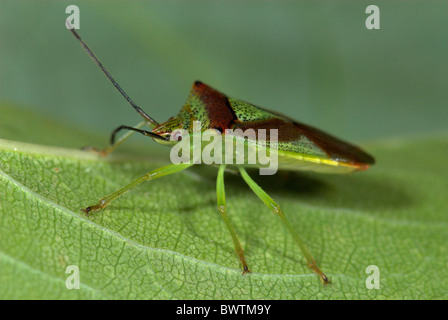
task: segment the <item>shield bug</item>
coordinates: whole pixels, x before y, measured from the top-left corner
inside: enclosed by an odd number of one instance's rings
[[[374,163],[374,158],[359,148],[312,127],[298,122],[275,112],[269,111],[238,99],[231,98],[207,85],[198,81],[194,83],[188,98],[178,115],[170,118],[165,123],[158,123],[133,102],[118,84],[74,29],[68,28],[77,39],[87,53],[117,89],[144,120],[135,126],[120,126],[112,132],[110,146],[103,150],[92,149],[105,156],[111,152],[134,132],[148,136],[160,143],[173,146],[185,139],[198,133],[193,124],[199,120],[202,124],[199,133],[212,129],[222,136],[226,136],[229,130],[239,129],[244,130],[275,130],[277,135],[274,147],[270,136],[262,143],[254,136],[237,136],[236,140],[245,145],[250,145],[256,149],[275,149],[279,169],[294,170],[308,170],[331,173],[345,173],[364,170]],[[318,275],[324,284],[329,282],[327,276],[323,273],[280,207],[247,173],[246,168],[251,166],[262,167],[260,163],[248,163],[244,163],[228,165],[235,169],[252,190],[280,219],[297,244],[305,258],[309,267]],[[87,214],[93,211],[103,209],[111,202],[142,182],[152,180],[187,169],[196,163],[174,163],[149,172],[123,188],[99,200],[97,204],[81,209]],[[224,183],[224,174],[227,163],[219,165],[216,188],[218,208],[230,233],[243,270],[243,274],[250,272],[243,250],[234,228],[227,214],[226,207]],[[116,141],[115,137],[119,131],[129,130]],[[147,124],[152,130],[140,129]],[[180,129],[184,133],[179,135]]]

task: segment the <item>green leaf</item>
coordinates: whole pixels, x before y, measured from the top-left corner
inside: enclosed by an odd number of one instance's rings
[[[45,122],[38,116],[11,106],[1,105],[0,136],[11,140],[0,140],[0,298],[77,299],[81,298],[144,299],[372,299],[448,298],[448,226],[446,215],[448,193],[447,164],[448,139],[444,136],[411,137],[377,142],[366,146],[379,162],[368,171],[347,176],[286,173],[268,177],[253,176],[268,193],[279,203],[332,283],[325,287],[308,268],[299,250],[277,217],[262,204],[238,176],[226,175],[226,193],[229,215],[241,240],[252,274],[243,276],[228,232],[216,208],[215,180],[216,170],[211,167],[199,167],[141,185],[113,203],[103,211],[86,217],[79,209],[95,203],[101,197],[127,184],[148,171],[168,163],[168,149],[162,158],[153,157],[151,150],[155,144],[147,139],[141,139],[141,146],[103,158],[75,149],[12,141],[33,139],[30,133],[37,132],[41,142],[75,147],[87,144],[85,131],[60,124]],[[71,290],[66,289],[66,268],[71,265],[79,266],[81,289]],[[366,289],[366,267],[374,264],[380,269],[380,289]],[[31,130],[17,128],[27,123],[35,123]],[[91,135],[91,141],[105,141],[106,137]],[[20,115],[21,123],[14,123],[12,114]],[[70,136],[70,142],[60,142]]]

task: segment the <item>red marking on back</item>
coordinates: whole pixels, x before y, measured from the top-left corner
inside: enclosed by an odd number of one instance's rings
[[[232,108],[229,103],[227,96],[220,92],[198,81],[196,81],[193,86],[193,91],[205,105],[210,123],[210,128],[220,129],[223,133],[225,129],[229,129],[233,123],[237,118]]]
[[[309,139],[315,143],[330,156],[330,158],[339,162],[347,162],[360,168],[358,170],[366,170],[370,165],[375,163],[374,158],[362,150],[360,148],[317,129],[307,125],[295,122],[294,123],[307,137]]]
[[[339,162],[346,163],[357,168],[357,170],[365,170],[375,163],[374,158],[359,148],[351,144],[310,126],[297,122],[292,119],[279,114],[273,113],[282,118],[274,118],[267,120],[240,123],[226,95],[216,90],[201,82],[196,81],[193,86],[192,92],[204,103],[210,123],[210,128],[218,129],[223,132],[227,129],[234,129],[239,128],[245,130],[250,128],[255,130],[260,129],[267,129],[267,138],[269,141],[269,129],[278,129],[278,140],[282,142],[292,141],[300,138],[301,134],[305,136],[320,148],[333,160]]]
[[[278,129],[278,142],[285,142],[297,140],[303,135],[318,146],[320,148],[334,161],[347,163],[358,168],[356,170],[365,170],[372,164],[374,164],[374,158],[359,148],[347,142],[341,140],[324,132],[310,126],[296,122],[287,118],[285,120],[277,118],[273,118],[273,119],[243,123],[235,123],[234,128],[241,128],[243,131],[250,128],[256,131],[259,129],[267,129],[267,138],[269,141],[269,129]]]

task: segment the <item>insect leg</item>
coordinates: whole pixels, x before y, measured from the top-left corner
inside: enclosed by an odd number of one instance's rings
[[[149,180],[154,180],[161,177],[178,172],[188,168],[194,164],[185,164],[181,163],[179,164],[172,164],[152,171],[144,175],[136,180],[130,184],[111,194],[99,200],[96,205],[90,206],[82,210],[88,215],[91,211],[99,210],[104,208],[111,202],[138,185],[143,182]]]
[[[225,165],[221,165],[218,172],[217,183],[217,198],[218,208],[224,220],[233,240],[236,252],[239,257],[241,263],[243,268],[243,274],[250,273],[250,271],[245,260],[242,247],[237,236],[234,228],[230,221],[226,211],[225,196],[224,173],[226,167]]]
[[[246,170],[242,167],[238,167],[239,170],[242,176],[245,181],[253,191],[271,210],[279,216],[289,232],[291,234],[305,257],[309,267],[317,274],[318,274],[322,282],[325,284],[329,283],[329,279],[327,277],[320,269],[312,256],[304,244],[301,238],[287,219],[283,212],[280,208],[278,204],[249,176]]]
[[[111,135],[111,141],[115,141],[114,142],[110,144],[110,146],[100,150],[92,146],[87,146],[82,148],[83,150],[96,152],[97,153],[105,157],[106,156],[113,151],[122,143],[126,140],[133,134],[136,132],[134,131],[129,131],[125,133],[116,140],[114,139],[117,132],[118,127],[117,129],[115,129]],[[144,125],[148,123],[145,119],[133,127],[139,129],[143,127]]]
[[[226,205],[226,198],[224,184],[224,172],[226,167],[224,164],[219,167],[218,175],[218,179],[216,181],[216,193],[218,200],[218,209],[232,237],[235,248],[236,253],[240,259],[241,263],[243,267],[243,274],[250,273],[249,267],[248,267],[245,258],[244,260],[243,248],[242,248],[232,224],[227,214]]]

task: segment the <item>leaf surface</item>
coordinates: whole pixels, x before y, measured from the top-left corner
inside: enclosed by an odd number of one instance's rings
[[[448,279],[447,166],[448,139],[444,136],[392,139],[369,144],[367,149],[376,157],[378,163],[368,171],[344,176],[286,173],[268,177],[253,176],[280,205],[332,283],[328,286],[322,286],[317,276],[309,270],[299,250],[277,217],[261,203],[239,177],[226,174],[226,193],[229,215],[241,240],[252,274],[243,276],[228,232],[216,208],[215,168],[202,166],[141,185],[113,203],[105,210],[87,217],[79,210],[134,180],[148,171],[168,164],[168,149],[162,158],[147,153],[155,143],[145,140],[136,152],[141,154],[133,158],[133,150],[103,158],[75,149],[12,141],[29,139],[26,134],[6,125],[12,106],[1,105],[0,136],[10,138],[0,140],[0,298],[113,299],[360,299],[384,298],[388,299],[447,298]],[[85,135],[78,129],[25,119],[31,113],[25,113],[22,120],[36,123],[33,129],[46,134],[40,141],[55,144],[69,133],[72,144],[86,145]],[[71,265],[79,266],[81,290],[67,290],[66,285],[66,268]],[[366,267],[376,264],[380,271],[380,290],[366,289]],[[101,141],[102,137],[92,135],[92,141]]]

